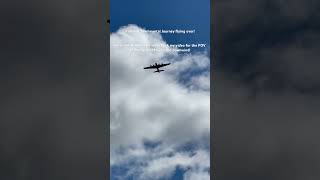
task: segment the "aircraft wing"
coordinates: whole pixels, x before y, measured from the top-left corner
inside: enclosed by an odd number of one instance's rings
[[[171,64],[169,63],[165,63],[167,64],[159,64],[151,65],[147,67],[144,67],[144,69],[157,69]]]
[[[147,66],[149,67],[144,67],[144,69],[156,69],[158,67],[154,66]]]
[[[158,68],[163,67],[171,64],[169,63],[165,63],[167,64],[161,64],[157,66]]]

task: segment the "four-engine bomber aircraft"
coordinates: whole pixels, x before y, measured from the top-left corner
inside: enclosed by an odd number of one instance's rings
[[[171,64],[169,63],[159,64],[155,63],[154,65],[150,65],[149,67],[144,67],[144,69],[157,69],[157,70],[153,72],[155,73],[156,72],[160,73],[160,72],[165,70],[160,70],[159,68],[169,65]]]

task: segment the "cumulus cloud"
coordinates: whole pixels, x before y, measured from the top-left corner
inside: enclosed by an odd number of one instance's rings
[[[168,177],[175,171],[176,167],[180,167],[180,168],[184,169],[191,168],[186,171],[185,175],[185,179],[190,179],[193,177],[200,177],[198,178],[194,178],[192,179],[200,180],[206,178],[206,180],[210,179],[209,176],[208,170],[210,165],[210,160],[208,152],[204,151],[197,151],[193,156],[189,153],[177,153],[172,156],[161,157],[150,162],[148,164],[144,169],[142,176],[143,179],[159,179],[163,177]]]
[[[180,54],[173,51],[167,52],[163,51],[147,52],[131,51],[130,46],[124,46],[130,44],[142,44],[149,45],[158,44],[167,45],[161,36],[161,34],[141,31],[143,29],[135,25],[128,25],[111,34],[110,41],[110,72],[111,76],[110,89],[111,125],[110,123],[111,159],[111,166],[125,165],[132,161],[136,162],[141,161],[140,165],[136,167],[128,173],[137,174],[140,178],[152,176],[163,177],[172,175],[176,167],[186,167],[192,165],[192,172],[188,169],[185,180],[192,176],[209,177],[208,173],[203,170],[209,167],[209,154],[208,150],[197,148],[192,155],[190,150],[176,150],[180,147],[189,142],[205,142],[202,144],[209,144],[209,141],[203,141],[204,138],[209,137],[210,131],[209,66],[210,62],[207,53],[185,54]],[[164,72],[159,74],[142,68],[156,62],[169,62],[172,64],[164,68]],[[197,159],[205,157],[207,159],[206,164],[200,164],[201,168],[195,169]],[[157,142],[156,149],[145,146],[145,142]]]

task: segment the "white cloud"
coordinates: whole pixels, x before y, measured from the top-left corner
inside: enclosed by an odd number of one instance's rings
[[[194,88],[195,89],[207,91],[209,94],[210,86],[210,73],[207,73],[203,74],[199,76],[192,77],[190,83],[191,88]]]
[[[200,171],[201,172],[197,171],[189,171],[191,172],[186,172],[184,176],[184,180],[210,180],[210,176],[208,172]]]
[[[205,70],[209,65],[209,58],[204,54],[199,53],[195,55],[181,55],[174,52],[131,52],[129,47],[119,47],[118,44],[166,44],[160,34],[144,32],[134,32],[142,29],[134,25],[129,25],[120,29],[116,32],[111,34],[110,41],[111,45],[110,54],[111,64],[110,62],[111,80],[110,88],[111,122],[110,127],[111,153],[111,165],[122,164],[134,159],[138,159],[145,162],[148,166],[137,167],[136,171],[139,171],[146,176],[153,173],[164,176],[172,170],[177,164],[190,164],[191,161],[196,161],[195,157],[191,157],[187,154],[178,153],[174,151],[175,148],[189,141],[197,141],[210,134],[210,114],[209,109],[210,104],[208,82],[209,74]],[[197,69],[205,71],[196,77],[190,77],[190,82],[183,84],[179,83],[179,75],[191,69]],[[142,68],[156,62],[171,62],[172,64],[164,68],[166,71],[159,73],[153,73],[152,70],[145,70]],[[142,143],[146,140],[157,142],[161,142],[160,149],[154,151],[146,150]],[[160,165],[168,161],[172,162],[168,170]],[[124,153],[117,153],[120,147],[126,149]],[[173,157],[167,157],[167,152],[174,153]],[[191,176],[196,176],[195,172],[190,175]],[[192,86],[193,88],[189,88],[186,86]]]
[[[210,158],[208,152],[204,151],[198,151],[193,155],[190,153],[183,152],[179,152],[169,157],[167,156],[156,159],[149,162],[147,166],[143,169],[143,173],[141,176],[142,179],[159,179],[165,177],[170,177],[177,167],[179,167],[186,170],[185,177],[183,178],[188,179],[189,179],[193,177],[207,177],[208,175],[207,169],[210,167]],[[192,179],[195,180],[199,180],[197,179]]]

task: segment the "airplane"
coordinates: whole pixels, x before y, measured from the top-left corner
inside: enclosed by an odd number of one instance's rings
[[[150,65],[149,67],[144,67],[144,69],[157,69],[157,70],[153,72],[155,73],[156,72],[160,73],[160,72],[165,70],[160,70],[159,68],[169,65],[170,65],[170,63],[160,64],[155,63],[154,65]]]

